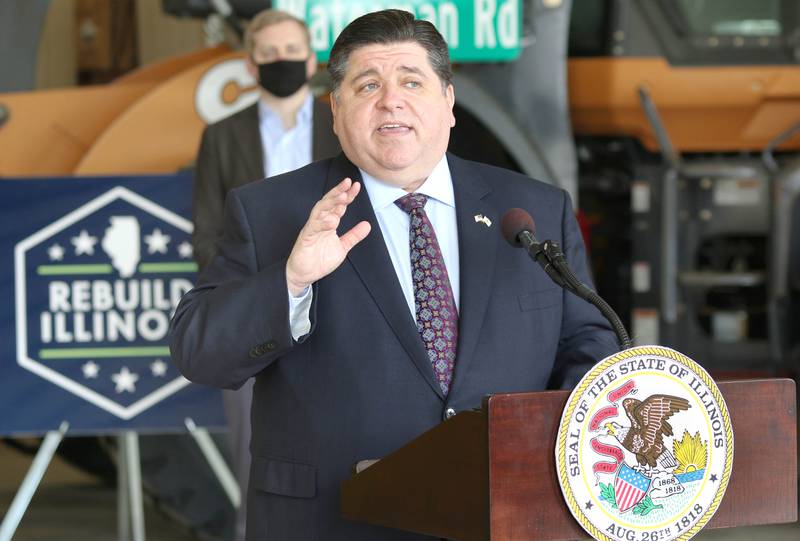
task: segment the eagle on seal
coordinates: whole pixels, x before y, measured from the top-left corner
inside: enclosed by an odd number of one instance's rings
[[[642,401],[632,398],[627,398],[621,403],[631,423],[631,427],[623,427],[615,422],[606,423],[607,434],[616,438],[622,445],[626,449],[635,455],[640,466],[648,466],[653,469],[658,463],[663,469],[677,466],[675,459],[669,449],[664,447],[663,436],[673,436],[673,428],[667,421],[671,416],[678,412],[687,410],[691,407],[688,401],[679,397],[662,394],[655,394]]]

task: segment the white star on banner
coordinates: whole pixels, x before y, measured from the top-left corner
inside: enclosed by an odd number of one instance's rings
[[[64,248],[60,245],[56,243],[49,247],[47,251],[49,257],[51,261],[62,261],[64,254]]]
[[[126,366],[123,366],[120,372],[112,375],[111,378],[116,385],[115,392],[120,393],[127,391],[133,393],[135,390],[135,384],[139,377],[136,373],[131,373]]]
[[[167,364],[163,362],[164,361],[160,359],[156,359],[153,363],[150,364],[151,371],[153,376],[159,377],[163,377],[168,369]]]
[[[92,256],[94,253],[94,245],[98,242],[97,237],[92,236],[85,230],[81,230],[80,234],[76,237],[72,237],[71,241],[75,248],[75,255],[87,254]]]
[[[88,379],[92,379],[97,378],[99,371],[99,365],[91,360],[82,365],[82,369],[84,377]]]
[[[189,242],[185,241],[178,246],[178,253],[181,258],[190,258],[193,254],[193,247]]]
[[[152,254],[157,253],[167,254],[167,245],[169,242],[171,237],[162,233],[162,232],[159,228],[155,228],[151,234],[144,237],[145,242],[148,246],[148,253]]]

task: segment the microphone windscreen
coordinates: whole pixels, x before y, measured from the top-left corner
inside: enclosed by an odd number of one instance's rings
[[[535,234],[535,224],[533,219],[527,211],[519,208],[511,208],[502,216],[501,223],[501,228],[504,238],[513,246],[518,247],[522,245],[518,237],[519,234],[524,231],[529,231],[532,235]]]

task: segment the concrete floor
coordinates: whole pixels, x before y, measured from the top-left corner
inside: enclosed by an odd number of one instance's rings
[[[13,539],[17,541],[106,541],[118,538],[116,489],[101,482],[94,476],[85,473],[69,464],[56,455],[19,526]],[[32,461],[31,456],[0,443],[0,507],[5,515]],[[150,541],[192,541],[200,538],[157,509],[146,498],[144,507],[145,515],[146,538]]]
[[[117,508],[115,488],[100,483],[95,477],[85,474],[56,456],[20,525],[14,537],[14,541],[105,541],[117,538]],[[707,541],[739,540],[778,541],[800,541],[800,522],[789,525],[767,526],[701,532],[695,539]],[[0,443],[0,507],[4,515],[31,462],[30,456]],[[146,499],[145,504],[146,538],[150,541],[203,541],[202,538],[166,515]]]

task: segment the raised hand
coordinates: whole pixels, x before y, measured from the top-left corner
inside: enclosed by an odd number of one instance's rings
[[[287,284],[290,292],[296,297],[308,286],[334,271],[344,260],[348,252],[370,232],[371,226],[367,221],[361,221],[339,238],[336,229],[349,204],[355,199],[361,188],[360,183],[353,183],[350,178],[346,178],[327,193],[313,207],[308,220],[299,234],[287,262],[286,272]]]

